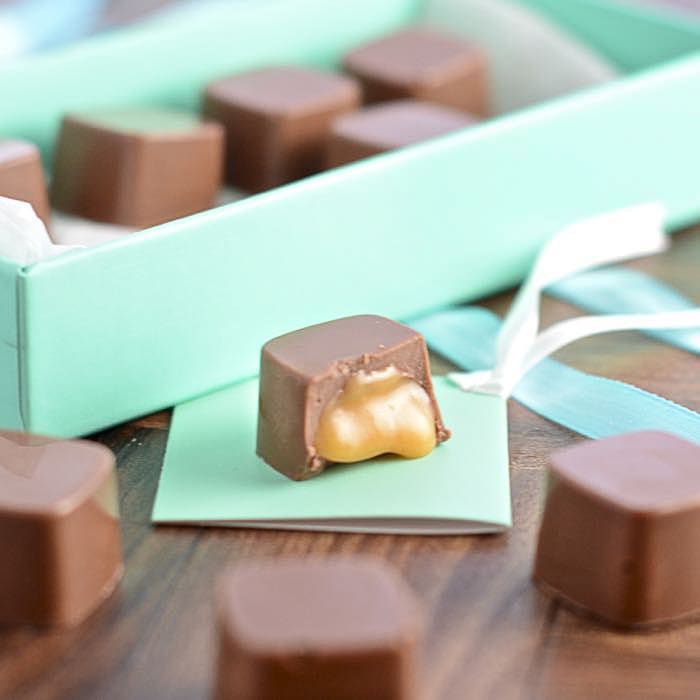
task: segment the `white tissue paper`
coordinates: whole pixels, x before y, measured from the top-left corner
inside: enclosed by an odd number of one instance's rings
[[[52,211],[52,237],[57,243],[67,246],[82,246],[91,247],[138,232],[138,228],[108,223],[96,222],[58,211]],[[245,198],[245,193],[229,187],[223,187],[217,196],[216,206],[221,206]]]
[[[33,207],[29,203],[0,196],[0,257],[22,265],[28,265],[63,253],[84,246],[73,246],[55,245],[51,240],[44,224],[34,211]]]
[[[493,113],[500,114],[545,101],[559,95],[610,80],[617,74],[613,66],[585,45],[537,13],[505,0],[432,0],[427,7],[425,20],[429,25],[461,35],[481,47],[487,55],[488,65],[490,107]]]
[[[52,238],[62,246],[92,247],[124,236],[135,232],[136,228],[114,224],[97,222],[53,210],[51,221]]]

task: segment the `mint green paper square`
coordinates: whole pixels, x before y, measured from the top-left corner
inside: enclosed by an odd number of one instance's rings
[[[499,531],[511,525],[505,400],[501,398],[463,392],[441,377],[435,378],[436,395],[453,437],[424,458],[413,460],[385,457],[353,465],[329,467],[321,476],[304,482],[294,482],[272,470],[255,455],[258,383],[253,379],[176,407],[152,518],[154,522],[307,530],[419,534],[461,534]]]

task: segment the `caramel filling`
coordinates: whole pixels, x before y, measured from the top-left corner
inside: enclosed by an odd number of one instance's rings
[[[328,461],[346,463],[361,461],[386,453],[396,454],[407,458],[418,458],[430,453],[436,445],[435,415],[427,392],[415,381],[402,375],[393,365],[383,370],[372,372],[361,371],[349,378],[343,389],[326,407],[321,416],[316,436],[315,445],[318,455]]]

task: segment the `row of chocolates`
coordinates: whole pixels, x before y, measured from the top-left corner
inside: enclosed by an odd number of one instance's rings
[[[343,59],[344,74],[299,67],[271,67],[233,75],[208,85],[203,94],[202,117],[167,109],[129,109],[68,114],[63,119],[54,153],[50,200],[57,209],[86,219],[144,228],[214,207],[222,181],[246,192],[260,192],[348,162],[411,144],[470,125],[487,113],[486,68],[482,52],[467,42],[432,30],[417,27],[406,29],[355,49]],[[0,195],[31,202],[43,222],[49,224],[49,205],[39,152],[31,143],[0,139]]]

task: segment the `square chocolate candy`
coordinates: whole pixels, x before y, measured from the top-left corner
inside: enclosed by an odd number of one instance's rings
[[[556,453],[551,457],[548,493],[541,526],[533,577],[546,590],[577,608],[620,626],[639,626],[663,622],[700,612],[700,549],[697,542],[700,529],[700,446],[663,432],[643,431],[584,443]]]
[[[260,561],[239,565],[221,579],[217,592],[217,612],[219,635],[219,652],[215,697],[221,700],[407,700],[416,697],[415,650],[421,627],[417,604],[410,591],[394,572],[380,562],[367,557],[335,558],[328,559]]]
[[[0,139],[0,196],[30,202],[35,212],[48,228],[49,222],[49,205],[46,184],[39,151],[34,145],[25,141],[4,139]]]
[[[293,67],[274,67],[232,76],[210,84],[205,93],[203,111],[206,117],[222,122],[226,131],[226,167],[227,181],[244,190],[257,192],[319,172],[324,166],[325,141],[332,121],[340,115],[355,110],[360,104],[360,88],[352,78],[322,71]]]
[[[0,584],[0,624],[72,625],[78,623],[93,611],[115,588],[123,571],[121,552],[114,459],[112,453],[102,445],[84,441],[65,441],[0,430]]]
[[[394,101],[370,106],[351,114],[341,117],[334,122],[328,142],[327,159],[327,167],[334,167],[360,159],[417,143],[458,130],[476,123],[477,119],[461,111],[428,102],[407,99]]]
[[[222,178],[224,134],[219,124],[203,122],[190,114],[169,110],[144,109],[136,110],[107,111],[69,115],[64,118],[57,143],[51,192],[52,201],[56,208],[87,219],[144,228],[198,212],[214,206]]]
[[[488,115],[487,77],[486,60],[481,50],[473,44],[445,33],[417,26],[403,30],[361,46],[346,55],[343,64],[347,72],[359,79],[363,86],[365,101],[371,103],[407,98],[413,98],[434,102],[482,117]]]
[[[261,360],[257,452],[269,465],[294,480],[307,479],[320,473],[329,462],[351,463],[388,453],[414,458],[423,456],[449,437],[449,432],[444,426],[433,391],[426,345],[422,336],[411,328],[381,316],[359,315],[312,326],[272,339],[263,347]]]

